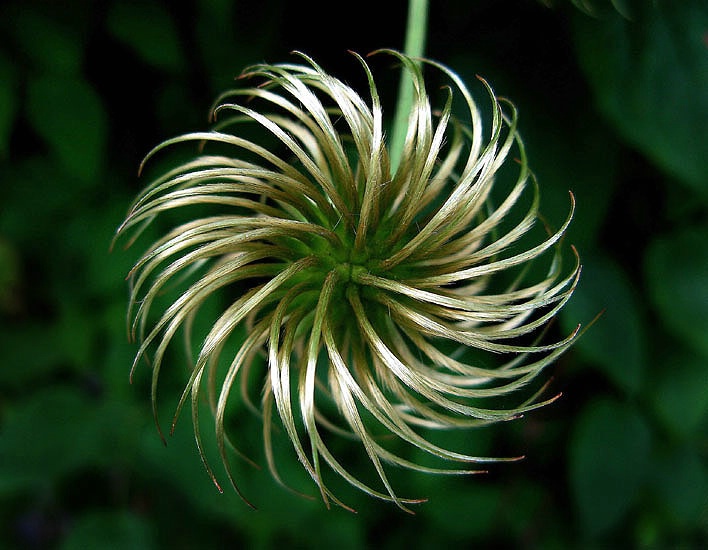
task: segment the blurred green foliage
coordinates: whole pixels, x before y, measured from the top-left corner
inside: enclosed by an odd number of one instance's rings
[[[344,18],[327,12],[324,25],[310,2],[199,0],[176,4],[154,0],[61,2],[14,0],[0,6],[0,467],[0,546],[4,548],[156,548],[291,547],[388,548],[477,545],[487,548],[654,547],[708,547],[708,37],[708,5],[700,0],[668,1],[582,2],[583,11],[570,2],[492,1],[432,3],[427,55],[451,66],[468,80],[480,73],[518,106],[531,162],[541,185],[542,205],[550,221],[562,219],[571,189],[579,206],[569,239],[578,246],[585,267],[581,286],[561,317],[562,329],[590,321],[602,309],[604,314],[554,370],[553,389],[564,393],[560,402],[515,423],[466,435],[492,454],[527,453],[525,462],[493,467],[488,475],[453,479],[406,474],[407,494],[430,497],[414,517],[354,493],[347,499],[360,513],[332,510],[281,489],[264,471],[237,463],[244,490],[261,509],[254,513],[228,489],[219,495],[201,466],[186,418],[163,448],[152,421],[145,375],[127,384],[135,347],[125,339],[126,276],[133,255],[107,248],[140,182],[135,173],[144,152],[173,134],[204,127],[209,104],[250,62],[288,60],[291,49],[303,50],[339,76],[361,77],[346,49],[365,53],[380,47],[402,47],[405,3],[353,2]],[[176,357],[173,382],[162,387],[164,418],[169,418],[182,374]],[[238,428],[247,446],[258,447],[258,422]],[[300,479],[294,457],[282,460],[283,477]]]

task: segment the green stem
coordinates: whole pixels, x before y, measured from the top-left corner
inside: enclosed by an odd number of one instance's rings
[[[398,167],[403,149],[406,133],[409,114],[413,103],[413,87],[410,79],[406,73],[405,69],[402,69],[401,78],[392,133],[390,150],[391,154],[391,170],[394,174]],[[423,56],[425,47],[425,41],[427,30],[428,0],[409,0],[409,10],[407,20],[404,53],[414,58]]]

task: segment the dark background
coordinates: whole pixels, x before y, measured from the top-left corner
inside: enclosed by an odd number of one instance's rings
[[[426,55],[447,64],[472,84],[480,74],[521,110],[520,128],[541,188],[543,210],[550,220],[563,220],[570,190],[577,196],[577,213],[568,238],[578,247],[585,266],[581,285],[562,315],[561,329],[604,315],[553,369],[553,387],[564,394],[560,401],[518,422],[460,436],[479,440],[480,449],[527,454],[521,463],[495,465],[487,476],[441,478],[412,473],[401,476],[409,495],[429,498],[412,516],[352,491],[344,499],[358,509],[357,515],[292,495],[273,482],[266,470],[239,468],[244,491],[261,508],[254,513],[232,493],[218,494],[201,466],[187,417],[164,448],[152,422],[145,375],[131,386],[127,376],[136,348],[125,336],[126,276],[136,252],[108,249],[111,238],[143,181],[136,176],[141,157],[157,143],[178,133],[206,128],[209,105],[251,63],[293,61],[291,50],[306,51],[326,69],[354,85],[361,82],[360,68],[347,49],[364,54],[382,47],[402,48],[406,13],[405,2],[312,3],[308,2],[193,0],[174,5],[158,1],[6,1],[0,9],[0,542],[2,548],[166,548],[273,547],[402,548],[476,545],[483,548],[666,547],[696,548],[708,546],[708,154],[708,6],[699,0],[640,2],[588,0],[592,15],[568,2],[494,0],[432,2]],[[381,94],[395,94],[397,73],[381,74]],[[173,406],[179,383],[164,388],[165,409]],[[259,437],[256,420],[242,428],[244,437]]]

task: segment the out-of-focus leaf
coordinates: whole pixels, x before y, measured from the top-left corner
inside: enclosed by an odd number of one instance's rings
[[[94,411],[97,428],[96,443],[101,452],[97,459],[97,463],[108,469],[112,467],[117,467],[135,466],[135,460],[140,451],[140,434],[148,424],[152,426],[152,419],[149,413],[144,407],[144,403],[134,404],[128,399],[121,400],[107,396]],[[102,393],[109,395],[110,389]]]
[[[476,74],[482,74],[494,88],[495,92],[512,100],[518,109],[520,130],[525,145],[530,167],[538,181],[541,197],[541,212],[551,225],[561,224],[570,210],[570,191],[575,197],[577,205],[572,223],[563,240],[578,247],[582,256],[585,249],[595,246],[617,184],[620,155],[619,139],[605,122],[597,117],[596,111],[588,108],[586,96],[569,84],[565,84],[562,106],[554,105],[560,92],[554,89],[549,98],[547,90],[529,85],[518,76],[509,74],[510,68],[505,71],[498,65],[483,57],[467,52],[451,59],[449,63],[465,81],[471,84],[477,82]],[[485,106],[487,100],[479,84],[473,84],[470,90],[481,106]],[[486,128],[491,122],[485,119],[489,114],[485,107],[481,110]],[[564,69],[560,67],[557,72],[562,73]],[[515,174],[509,174],[514,182]]]
[[[210,480],[201,462],[195,445],[193,432],[189,425],[189,409],[181,419],[173,435],[167,436],[167,446],[162,444],[155,427],[152,423],[143,430],[141,436],[141,467],[145,469],[148,475],[167,484],[176,492],[186,498],[196,510],[217,520],[239,521],[248,510],[248,506],[242,502],[229,484],[221,468],[216,468],[219,464],[218,457],[211,456],[212,465],[225,491],[221,495]],[[216,442],[214,431],[207,428],[202,431],[205,449],[216,449]],[[175,401],[162,408],[161,418],[164,429],[173,416]],[[246,471],[252,474],[255,470],[237,458],[234,462],[237,471]],[[208,409],[200,411],[205,420],[212,413]]]
[[[28,117],[34,129],[47,143],[52,151],[70,174],[85,182],[94,181],[103,165],[108,131],[107,116],[99,96],[86,81],[76,78],[42,76],[30,81],[28,88]]]
[[[236,6],[234,2],[221,0],[201,0],[196,2],[198,13],[195,23],[195,30],[198,36],[198,46],[201,50],[204,64],[207,69],[214,92],[219,93],[228,87],[233,86],[233,79],[239,71],[250,63],[245,57],[250,53],[251,49],[247,47],[247,53],[242,50],[243,44],[239,44],[236,39],[235,27],[235,10]]]
[[[592,364],[603,372],[613,383],[626,392],[632,393],[638,390],[642,381],[646,358],[645,354],[646,336],[643,317],[635,292],[627,275],[617,264],[608,258],[592,257],[584,257],[581,281],[573,296],[564,309],[561,317],[566,330],[572,330],[579,322],[587,323],[603,310],[605,311],[598,320],[582,337],[575,346],[576,351]]]
[[[158,91],[155,112],[163,128],[169,133],[180,134],[186,130],[201,127],[208,121],[208,110],[204,108],[185,109],[185,105],[192,104],[188,90],[177,82],[167,83]],[[159,165],[155,163],[151,167],[154,173],[158,172],[155,168]]]
[[[656,239],[651,245],[647,253],[645,271],[651,298],[657,310],[659,318],[676,336],[706,357],[708,357],[708,227],[691,227]]]
[[[96,550],[148,550],[156,547],[152,527],[147,519],[127,512],[117,511],[111,511],[103,512],[91,511],[77,520],[71,527],[68,535],[59,548],[63,550],[84,550],[89,548]]]
[[[563,220],[568,211],[570,203],[569,192],[573,192],[577,205],[572,223],[564,240],[579,247],[582,256],[584,250],[595,244],[607,212],[616,182],[618,153],[616,143],[604,128],[593,118],[593,114],[583,111],[576,113],[572,120],[549,116],[546,108],[536,113],[533,102],[529,100],[528,104],[519,102],[521,113],[520,119],[532,169],[537,177],[541,191],[542,214],[552,220]]]
[[[196,18],[194,24],[197,46],[201,54],[201,58],[209,78],[213,94],[218,94],[234,86],[234,78],[245,68],[264,55],[281,36],[282,31],[281,27],[282,21],[278,18],[268,18],[266,23],[251,19],[258,15],[251,10],[245,10],[245,4],[241,5],[230,0],[197,0],[195,4]]]
[[[516,480],[512,490],[505,495],[505,502],[511,502],[512,506],[503,506],[503,523],[509,541],[522,541],[530,548],[537,548],[542,546],[552,548],[561,548],[562,531],[565,527],[557,519],[562,513],[549,497],[549,486],[556,482],[563,483],[562,472],[555,472],[550,476],[529,476],[520,471],[522,479]]]
[[[659,499],[668,517],[673,521],[681,525],[697,525],[701,515],[706,513],[706,509],[708,490],[708,469],[706,464],[692,449],[679,447],[660,457],[655,466],[652,478]]]
[[[705,35],[708,24],[708,4],[702,0],[686,0],[679,2],[662,0],[654,2],[639,2],[631,21],[618,14],[597,18],[577,14],[575,32],[579,60],[593,89],[599,107],[624,138],[637,147],[661,168],[708,196],[708,157],[705,153],[705,141],[708,122],[708,60]]]
[[[17,105],[16,74],[14,66],[4,53],[0,50],[0,160],[3,160],[8,155],[10,133],[14,122]]]
[[[5,15],[10,20],[9,31],[15,41],[18,50],[24,55],[42,72],[60,75],[73,75],[79,73],[83,60],[83,34],[42,12],[28,2],[23,2],[11,7]]]
[[[172,72],[178,71],[185,65],[176,28],[173,20],[161,4],[154,2],[121,2],[113,2],[107,18],[107,27],[113,35],[132,49],[147,63],[157,68]]]
[[[648,392],[652,400],[655,412],[663,426],[676,436],[683,439],[689,438],[693,435],[704,425],[708,411],[708,367],[705,359],[694,353],[680,349],[672,352],[666,357],[660,357],[657,361],[657,373],[653,379]]]
[[[435,529],[455,537],[470,539],[483,538],[493,530],[495,522],[502,510],[502,494],[498,487],[482,484],[477,480],[470,480],[470,484],[465,484],[467,490],[462,490],[463,483],[458,479],[446,483],[438,478],[440,493],[431,506],[423,506],[419,512]]]
[[[135,260],[135,254],[126,252],[120,241],[112,251],[110,247],[116,228],[124,215],[126,202],[122,197],[107,193],[105,206],[99,210],[85,211],[66,223],[66,238],[74,243],[73,249],[85,259],[83,270],[86,278],[84,290],[93,295],[115,296],[129,288],[126,278]],[[96,228],[90,235],[86,235],[86,227]]]
[[[53,387],[35,393],[15,407],[8,410],[3,422],[0,449],[2,464],[0,471],[0,493],[47,485],[61,476],[93,463],[99,455],[95,416],[92,404],[75,389],[66,387]]]
[[[93,354],[99,328],[90,311],[80,306],[70,299],[61,303],[57,319],[52,327],[55,337],[55,343],[62,358],[68,365],[77,370],[88,370],[96,367],[92,363]]]
[[[5,327],[0,332],[0,349],[2,349],[2,368],[0,368],[0,392],[9,389],[18,390],[50,375],[62,366],[62,359],[61,352],[56,344],[57,336],[53,326],[46,323],[35,322],[18,323]]]
[[[26,254],[33,252],[48,252],[46,245],[47,240],[56,235],[57,226],[72,212],[71,206],[77,204],[77,188],[71,185],[75,180],[67,176],[59,163],[52,158],[36,155],[17,160],[0,166],[0,204],[2,204],[2,214],[0,218],[0,232],[12,240]]]
[[[594,536],[607,531],[620,522],[637,497],[647,469],[651,443],[650,430],[641,416],[632,407],[607,399],[589,403],[578,420],[571,438],[569,452],[570,483],[581,526],[587,535]]]

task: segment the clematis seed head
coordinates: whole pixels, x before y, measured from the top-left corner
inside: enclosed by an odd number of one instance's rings
[[[216,482],[202,439],[199,412],[202,401],[211,407],[218,450],[230,481],[240,493],[231,461],[240,441],[230,417],[248,407],[261,419],[265,461],[276,480],[282,482],[273,439],[283,434],[326,503],[342,505],[327,481],[334,473],[365,493],[403,507],[420,500],[398,496],[389,477],[391,465],[428,473],[474,474],[481,464],[512,458],[477,457],[439,444],[429,435],[438,430],[463,430],[514,419],[555,399],[543,396],[546,369],[574,343],[578,331],[547,343],[548,324],[572,295],[581,271],[574,248],[570,266],[564,266],[562,238],[572,218],[574,202],[571,194],[568,218],[556,229],[549,229],[539,214],[539,194],[517,127],[517,111],[509,101],[498,98],[484,79],[478,83],[489,99],[485,117],[464,82],[452,70],[432,60],[415,60],[397,51],[380,50],[403,68],[415,91],[402,150],[392,151],[385,127],[387,119],[368,61],[354,53],[369,86],[364,96],[301,53],[299,63],[261,64],[248,68],[236,89],[224,93],[215,104],[211,129],[168,139],[148,154],[145,162],[187,143],[195,146],[188,159],[173,165],[141,191],[116,234],[132,243],[157,219],[171,223],[145,250],[132,269],[128,317],[131,332],[140,342],[133,367],[148,358],[152,369],[152,396],[156,422],[158,380],[177,333],[183,335],[190,363],[172,425],[186,404],[191,406],[197,447],[210,476]],[[349,471],[347,445],[364,452],[372,466],[369,478]],[[435,74],[441,104],[432,106],[424,70]],[[206,330],[199,334],[197,316],[207,316]]]

